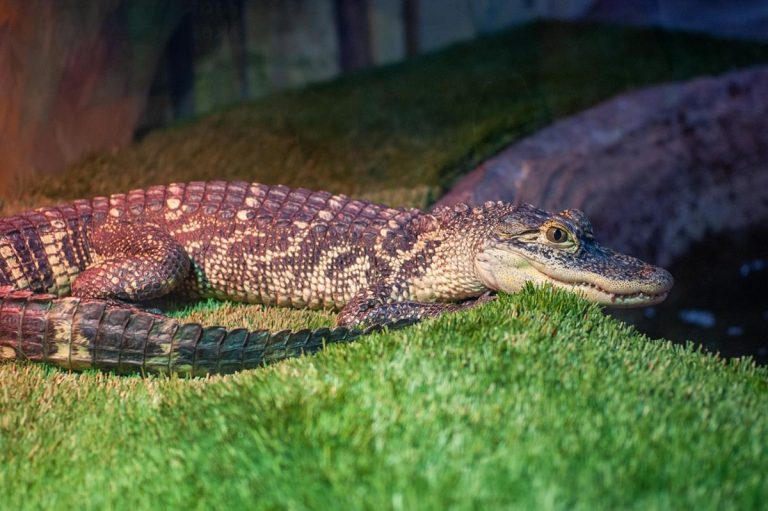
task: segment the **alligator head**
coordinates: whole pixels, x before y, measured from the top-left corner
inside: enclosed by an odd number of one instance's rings
[[[668,271],[602,246],[594,239],[590,222],[582,212],[577,210],[566,210],[554,215],[529,205],[521,205],[497,217],[492,233],[483,240],[475,258],[475,268],[480,279],[490,288],[507,292],[518,292],[526,282],[542,284],[548,283],[583,295],[590,301],[616,307],[637,307],[655,304],[664,300],[673,284],[673,278]]]

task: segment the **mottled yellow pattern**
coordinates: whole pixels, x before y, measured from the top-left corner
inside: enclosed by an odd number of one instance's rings
[[[328,342],[346,342],[365,332],[358,328],[401,325],[486,301],[489,290],[517,291],[526,281],[545,282],[579,292],[594,300],[628,306],[662,300],[672,283],[667,272],[600,246],[593,238],[590,223],[580,212],[571,209],[554,215],[526,205],[491,203],[473,209],[462,205],[428,214],[412,209],[397,209],[323,192],[239,182],[197,182],[160,186],[39,210],[0,220],[0,357],[43,361],[73,369],[96,367],[124,372],[145,371],[191,375],[232,372],[322,348]],[[294,331],[235,330],[185,323],[126,304],[167,296],[214,297],[235,301],[303,308],[339,310],[338,328]],[[73,293],[76,297],[55,299]]]

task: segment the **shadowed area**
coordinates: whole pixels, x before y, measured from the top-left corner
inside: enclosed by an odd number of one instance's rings
[[[674,34],[655,30],[620,29],[602,26],[537,23],[398,64],[297,91],[278,94],[146,136],[138,145],[88,157],[57,177],[21,178],[6,201],[3,214],[57,199],[87,197],[156,184],[197,179],[239,179],[366,196],[374,189],[418,189],[433,195],[454,179],[510,143],[547,125],[559,117],[578,112],[614,94],[643,85],[720,72],[768,61],[768,47],[759,44],[718,40],[703,36]],[[418,205],[423,198],[406,196],[409,205]]]

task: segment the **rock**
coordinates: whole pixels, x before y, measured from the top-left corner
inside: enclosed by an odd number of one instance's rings
[[[594,224],[596,237],[613,247],[665,266],[687,251],[690,245],[707,235],[746,228],[768,220],[768,66],[734,72],[718,77],[705,77],[682,83],[666,84],[623,94],[553,125],[505,149],[463,178],[436,206],[451,205],[460,201],[478,205],[489,200],[528,202],[552,211],[575,207],[586,212]]]
[[[0,4],[0,158],[0,191],[11,177],[30,179],[35,172],[56,172],[89,152],[125,144],[131,140],[136,123],[144,107],[148,88],[154,75],[157,60],[164,49],[165,41],[185,8],[174,0],[105,0],[98,2],[61,2],[50,0],[9,0]]]

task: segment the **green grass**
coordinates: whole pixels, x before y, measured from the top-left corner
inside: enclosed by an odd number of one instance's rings
[[[445,317],[405,330],[377,334],[351,345],[333,347],[320,354],[237,375],[192,381],[92,374],[73,375],[36,366],[15,364],[0,371],[0,484],[6,508],[87,508],[424,509],[514,508],[521,509],[744,509],[761,507],[768,495],[768,371],[743,361],[727,362],[695,350],[647,339],[574,296],[559,292],[530,289],[479,309]]]
[[[310,509],[354,507],[377,509],[511,508],[527,509],[698,508],[757,508],[768,499],[768,372],[743,359],[731,362],[662,341],[651,341],[570,295],[530,289],[481,308],[395,332],[378,334],[319,354],[228,377],[186,381],[89,373],[79,375],[22,363],[0,365],[0,508],[253,508]],[[241,178],[349,192],[395,204],[424,204],[456,176],[503,146],[558,118],[632,87],[768,61],[768,46],[651,31],[556,24],[535,24],[398,65],[279,95],[151,135],[133,147],[92,156],[57,177],[20,180],[17,195],[4,198],[3,214],[58,199],[109,193],[172,180]],[[277,329],[331,324],[333,314],[206,302],[177,309],[173,315],[208,324]]]

